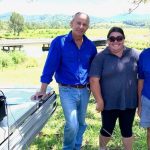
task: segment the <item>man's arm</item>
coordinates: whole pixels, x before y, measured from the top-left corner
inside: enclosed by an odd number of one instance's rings
[[[44,83],[42,83],[40,88],[39,91],[36,92],[31,98],[32,100],[36,100],[44,98],[46,96],[46,92],[48,84]]]
[[[44,83],[41,84],[40,92],[42,93],[46,93],[46,91],[48,84]]]
[[[144,80],[143,79],[139,79],[138,82],[138,113],[139,117],[141,113],[141,93],[143,88]]]
[[[101,87],[99,82],[100,78],[96,77],[90,77],[90,88],[94,97],[96,101],[96,109],[99,113],[100,112],[104,109],[104,103],[101,93]]]

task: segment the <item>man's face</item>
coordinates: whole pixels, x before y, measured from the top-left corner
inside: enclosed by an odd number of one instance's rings
[[[83,36],[84,32],[85,33],[89,26],[89,22],[88,17],[84,14],[80,14],[78,15],[73,19],[71,23],[72,33],[76,36]]]

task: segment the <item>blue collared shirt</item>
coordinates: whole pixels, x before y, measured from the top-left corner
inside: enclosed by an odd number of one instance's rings
[[[72,34],[72,30],[69,34],[56,37],[52,42],[49,51],[45,64],[41,78],[41,82],[49,84],[52,80],[52,78],[55,72],[55,78],[57,83],[68,84],[73,85],[77,85],[81,84],[84,85],[89,82],[88,76],[90,65],[93,59],[97,52],[96,48],[93,42],[90,40],[84,35],[83,38],[83,42],[80,48],[78,48],[73,39]]]
[[[143,95],[149,99],[150,99],[150,48],[146,49],[144,49],[141,53],[139,58],[138,69],[138,75],[139,79],[143,79],[144,81],[144,83],[142,91],[142,95]]]

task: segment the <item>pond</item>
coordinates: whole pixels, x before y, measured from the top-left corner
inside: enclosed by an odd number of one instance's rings
[[[48,53],[47,51],[42,51],[42,48],[43,44],[24,44],[22,48],[22,50],[24,50],[27,55],[33,57],[37,58],[42,56],[44,53],[44,55]]]

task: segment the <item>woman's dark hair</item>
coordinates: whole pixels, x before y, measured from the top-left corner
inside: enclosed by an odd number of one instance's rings
[[[111,33],[114,32],[118,32],[122,34],[124,39],[125,39],[125,37],[123,29],[119,27],[112,27],[109,31],[107,35],[107,39],[108,39]]]

